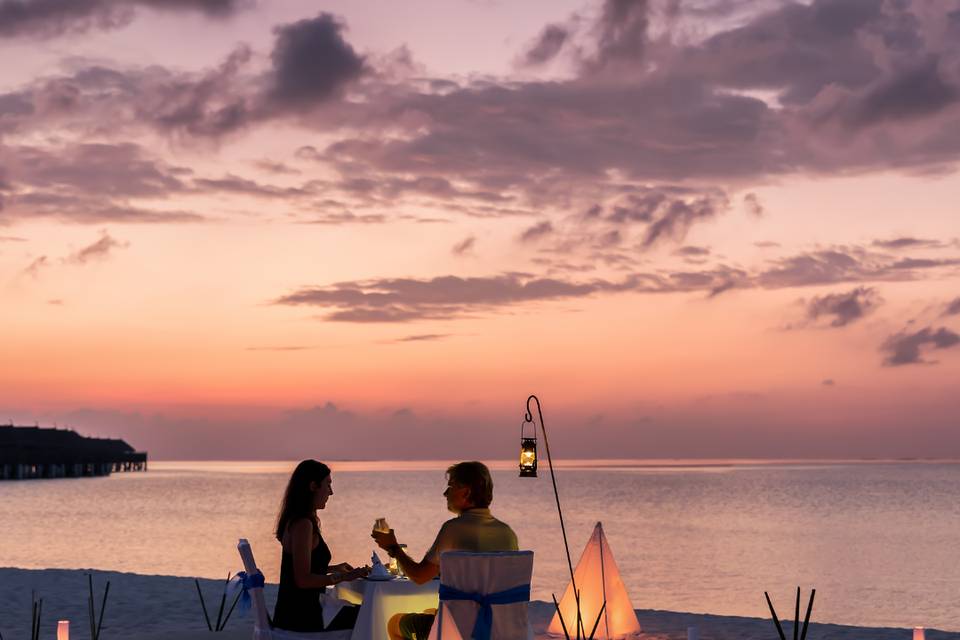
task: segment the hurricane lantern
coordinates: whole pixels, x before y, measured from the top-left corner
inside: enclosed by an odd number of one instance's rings
[[[59,620],[57,628],[57,640],[69,640],[70,623],[66,620]]]
[[[533,428],[533,436],[528,437],[524,435],[524,428],[528,423],[526,420],[521,427],[521,440],[520,461],[519,465],[520,469],[520,477],[537,477],[537,447],[535,434],[536,430],[535,423],[529,422]]]

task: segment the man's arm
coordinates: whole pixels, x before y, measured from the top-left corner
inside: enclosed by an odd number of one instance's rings
[[[397,559],[398,564],[402,569],[405,575],[416,583],[421,584],[431,580],[439,574],[439,566],[431,562],[426,558],[418,562],[405,553],[399,545],[394,548],[393,552],[387,550],[388,554]]]
[[[386,551],[392,557],[396,558],[399,565],[407,576],[417,584],[422,584],[436,577],[439,573],[439,565],[431,561],[433,547],[419,563],[404,552],[397,542],[393,529],[388,532],[373,531],[372,536],[380,547]]]

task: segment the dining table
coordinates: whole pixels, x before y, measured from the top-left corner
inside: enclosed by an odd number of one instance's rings
[[[336,597],[360,606],[357,620],[350,640],[389,640],[387,624],[391,617],[399,613],[421,612],[438,607],[439,578],[420,585],[404,577],[395,577],[388,580],[374,580],[365,578],[342,582],[336,585]]]

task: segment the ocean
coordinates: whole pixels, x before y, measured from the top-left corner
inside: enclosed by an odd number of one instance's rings
[[[960,631],[960,609],[955,601],[960,583],[960,462],[866,462],[660,461],[568,461],[558,465],[557,479],[574,565],[597,522],[602,523],[634,608],[766,617],[764,591],[768,591],[782,616],[791,617],[796,587],[817,589],[813,620],[862,626],[932,627]],[[148,574],[221,578],[240,568],[236,539],[248,538],[268,582],[278,581],[280,549],[272,534],[277,508],[293,462],[150,462],[150,471],[95,478],[0,482],[0,567],[41,568],[90,568]],[[384,516],[415,557],[425,552],[447,514],[443,497],[445,461],[422,462],[332,462],[334,495],[321,515],[323,533],[337,562],[368,563],[375,546],[369,536],[375,518]],[[517,531],[521,547],[536,552],[532,598],[549,601],[553,592],[559,599],[570,579],[547,465],[537,479],[520,479],[512,462],[491,462],[495,485],[493,512]]]

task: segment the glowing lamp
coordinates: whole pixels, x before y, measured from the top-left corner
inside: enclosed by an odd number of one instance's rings
[[[69,621],[65,620],[59,620],[57,626],[57,640],[69,640],[69,631],[70,625]]]
[[[520,477],[537,477],[537,456],[536,439],[532,437],[523,437],[521,441],[520,462]]]
[[[924,627],[915,627],[913,630],[913,640],[925,640],[925,631]]]

